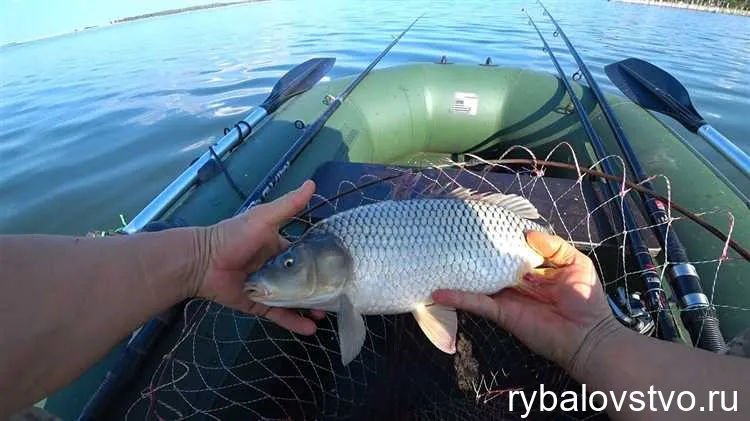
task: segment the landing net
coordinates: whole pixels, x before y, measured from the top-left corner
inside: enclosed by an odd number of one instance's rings
[[[559,395],[565,390],[580,391],[580,386],[554,364],[532,353],[509,333],[482,318],[459,312],[459,332],[456,355],[447,355],[436,349],[424,336],[411,315],[366,317],[368,333],[362,353],[345,368],[340,361],[335,314],[320,322],[317,334],[311,337],[297,336],[259,317],[244,314],[204,300],[193,300],[184,307],[184,316],[174,334],[163,339],[161,358],[146,367],[137,392],[118,413],[126,419],[171,420],[255,420],[339,420],[354,419],[505,420],[520,419],[524,412],[518,403],[510,412],[509,391],[517,390],[538,391],[540,382]],[[525,195],[536,207],[558,235],[574,242],[592,258],[608,291],[620,285],[629,293],[638,287],[638,269],[633,267],[623,242],[630,232],[622,228],[622,200],[638,200],[635,191],[621,182],[621,195],[605,201],[592,185],[602,184],[585,174],[569,144],[562,143],[547,158],[572,163],[572,169],[557,169],[534,163],[538,160],[529,150],[516,147],[512,154],[526,158],[527,164],[515,165],[465,156],[472,164],[452,162],[415,175],[409,170],[397,166],[366,171],[331,187],[332,194],[314,199],[316,208],[300,218],[296,225],[309,225],[317,214],[382,200],[377,189],[398,190],[404,187],[403,177],[387,178],[402,171],[416,182],[408,190],[417,195],[432,188],[444,189],[454,186]],[[691,256],[703,279],[713,279],[705,293],[713,300],[723,264],[747,264],[729,250],[727,243],[703,231],[707,241],[716,245],[714,255]],[[564,412],[533,412],[529,419],[606,419],[605,414],[594,411]],[[714,222],[720,230],[731,235],[734,217],[727,211],[708,209],[691,209]],[[691,224],[691,229],[703,229],[670,209],[669,227]],[[650,240],[649,247],[657,247],[651,225],[642,220],[638,230]],[[671,196],[670,181],[658,176],[651,180]],[[750,309],[714,303],[721,311],[746,312]],[[585,212],[570,215],[574,203]],[[666,285],[665,265],[658,268]],[[621,158],[607,157],[622,167]],[[602,228],[602,220],[608,222],[609,228]]]

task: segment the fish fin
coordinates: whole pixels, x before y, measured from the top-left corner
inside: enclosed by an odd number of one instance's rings
[[[442,351],[453,355],[456,351],[457,317],[455,309],[434,304],[432,305],[420,305],[413,313],[416,320],[422,330],[428,338],[436,347]]]
[[[465,200],[470,200],[487,202],[503,208],[514,213],[519,216],[528,219],[536,219],[540,218],[538,211],[534,205],[525,198],[515,194],[493,193],[479,193],[473,190],[465,188],[456,188],[450,192],[450,196]]]
[[[417,186],[422,178],[422,173],[417,173],[415,174],[404,174],[394,181],[393,187],[390,193],[389,200],[405,200],[412,199],[418,196],[417,191]]]
[[[366,335],[366,329],[363,317],[360,313],[356,311],[351,301],[348,296],[344,295],[340,298],[340,306],[337,314],[338,330],[339,339],[342,364],[346,366],[358,355],[364,343]]]

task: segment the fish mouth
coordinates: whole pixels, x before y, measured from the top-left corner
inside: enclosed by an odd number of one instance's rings
[[[270,296],[270,291],[263,286],[258,284],[247,284],[244,288],[245,294],[250,298],[265,298]]]

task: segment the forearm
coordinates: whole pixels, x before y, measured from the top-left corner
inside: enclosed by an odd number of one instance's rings
[[[623,327],[615,328],[611,325],[606,327],[598,345],[582,350],[580,361],[573,370],[573,375],[588,387],[607,393],[613,392],[618,399],[625,393],[640,392],[645,405],[645,409],[634,411],[627,399],[620,411],[616,411],[609,394],[607,411],[613,420],[703,420],[716,415],[700,411],[701,406],[706,412],[712,407],[714,412],[722,411],[720,395],[711,396],[711,391],[724,391],[727,407],[734,401],[733,392],[737,392],[737,412],[721,412],[721,419],[746,419],[750,408],[750,361],[738,358],[718,355],[685,346],[640,335]],[[678,394],[688,390],[695,398],[694,410],[682,412],[677,405]],[[665,412],[662,405],[667,402],[673,391],[670,412]],[[689,408],[691,399],[685,398],[684,405]],[[639,410],[641,405],[636,402],[634,406]],[[651,385],[654,391],[649,395]],[[656,392],[661,391],[661,397]]]
[[[54,236],[0,236],[0,315],[4,328],[0,340],[0,417],[12,407],[28,404],[73,380],[87,368],[104,355],[119,341],[151,317],[190,295],[192,286],[191,281],[202,268],[196,266],[201,260],[196,255],[201,231],[193,229],[176,229],[155,234],[102,238],[81,238]]]

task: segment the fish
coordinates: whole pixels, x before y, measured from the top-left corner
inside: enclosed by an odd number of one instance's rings
[[[505,288],[519,285],[524,274],[543,264],[544,259],[525,242],[525,233],[529,231],[547,231],[534,204],[521,196],[501,193],[481,194],[469,189],[459,188],[438,197],[426,197],[382,201],[357,207],[335,214],[316,223],[282,253],[269,260],[246,280],[243,289],[251,300],[270,306],[324,310],[337,313],[338,334],[342,364],[347,365],[359,354],[367,335],[363,315],[383,315],[412,313],[427,338],[441,351],[452,354],[456,351],[457,319],[456,310],[432,303],[431,294],[437,289],[453,289],[491,295]]]

